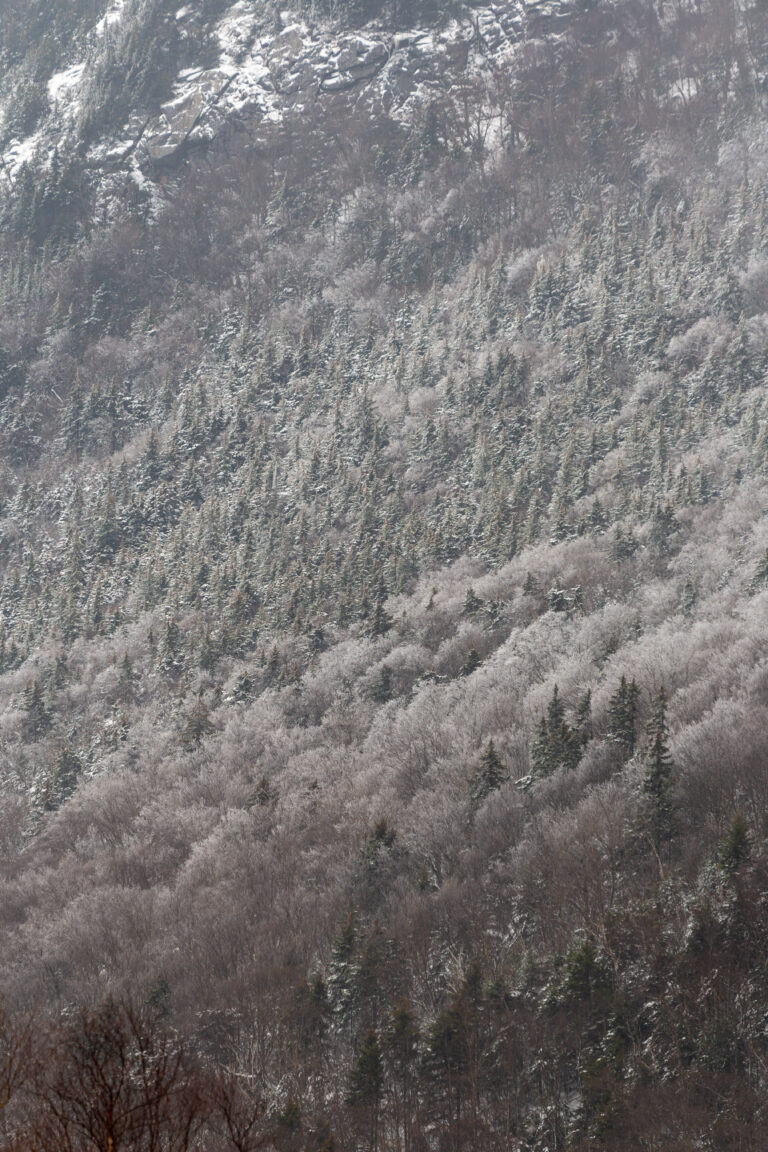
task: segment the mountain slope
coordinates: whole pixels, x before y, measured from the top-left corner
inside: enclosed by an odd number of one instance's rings
[[[763,12],[702,6],[663,13],[630,3],[556,12],[534,29],[502,6],[406,20],[402,13],[280,14],[188,4],[169,31],[162,5],[74,9],[51,66],[60,106],[34,123],[41,149],[9,176],[3,198],[0,423],[2,984],[8,1002],[71,1020],[73,1006],[127,993],[148,1005],[204,1058],[233,1069],[263,1105],[265,1130],[276,1148],[342,1148],[759,1148],[764,1126],[765,673],[768,162],[763,145]],[[158,19],[173,69],[150,60],[141,87],[130,68]],[[32,1110],[22,1092],[7,1124],[22,1146]],[[2,48],[21,70],[31,60],[6,34]]]

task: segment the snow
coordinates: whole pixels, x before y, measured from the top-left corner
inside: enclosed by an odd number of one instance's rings
[[[22,141],[16,140],[12,141],[2,157],[3,167],[5,171],[11,175],[15,175],[24,164],[32,160],[40,145],[43,132],[39,131]]]
[[[695,78],[686,76],[681,78],[675,82],[669,90],[668,95],[670,99],[686,103],[695,98],[698,92],[698,83]]]
[[[219,21],[216,27],[216,32],[222,51],[222,55],[228,57],[235,56],[247,46],[248,40],[254,29],[255,14],[251,6],[244,0],[238,0]]]
[[[103,17],[95,24],[94,31],[98,34],[102,34],[110,27],[120,22],[122,11],[125,5],[125,0],[113,0]]]
[[[150,124],[127,125],[127,139],[103,141],[91,150],[92,157],[114,161],[126,156],[133,179],[142,187],[152,183],[151,176],[140,175],[148,158],[171,154],[182,140],[212,140],[230,114],[253,116],[264,122],[279,123],[290,108],[293,112],[345,91],[351,100],[382,107],[393,119],[407,126],[430,99],[430,93],[444,89],[446,74],[481,73],[516,53],[524,37],[525,12],[540,14],[551,9],[561,14],[572,7],[570,0],[494,1],[478,6],[471,17],[453,17],[440,27],[416,27],[393,36],[371,24],[361,31],[335,32],[301,19],[294,9],[281,11],[281,28],[276,32],[273,15],[253,0],[235,0],[217,20],[214,30],[219,46],[219,58],[212,68],[188,67],[178,74],[169,100]],[[87,69],[86,59],[54,74],[48,82],[48,94],[57,114],[53,126],[58,138],[79,107],[78,99]],[[38,133],[22,141],[14,140],[2,159],[6,178],[13,177],[22,164],[51,151],[51,124],[45,138]],[[103,0],[103,14],[90,35],[99,36],[122,20],[127,0]],[[487,106],[482,115],[486,146],[492,150],[502,144],[497,110]],[[695,95],[695,82],[683,77],[669,94],[678,101]],[[182,0],[175,19],[183,20],[196,10],[191,0]],[[480,45],[475,37],[478,26],[484,41]]]
[[[71,89],[77,86],[83,75],[85,68],[84,63],[78,63],[61,72],[55,74],[48,80],[48,92],[50,100],[54,103],[66,98]]]

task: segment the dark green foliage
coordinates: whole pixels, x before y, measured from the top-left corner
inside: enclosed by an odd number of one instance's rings
[[[605,988],[605,976],[591,940],[587,938],[583,943],[574,946],[566,956],[563,989],[565,996],[578,1000],[590,1000]]]
[[[384,703],[393,697],[393,677],[391,668],[383,664],[372,686],[369,694],[371,699],[379,703]]]
[[[591,689],[587,689],[580,698],[574,710],[574,719],[573,726],[577,738],[585,745],[593,738],[592,710],[592,696]]]
[[[43,786],[42,805],[42,810],[46,812],[54,812],[75,792],[82,769],[82,761],[71,744],[68,742],[63,744],[57,756],[52,773]]]
[[[316,1048],[325,1036],[331,1011],[328,999],[327,987],[322,977],[318,974],[309,980],[302,983],[296,992],[291,1012],[291,1021],[300,1051],[306,1053]]]
[[[163,671],[170,675],[178,675],[183,668],[183,652],[180,629],[174,616],[169,616],[165,622],[158,653],[160,665]]]
[[[662,685],[652,702],[651,715],[648,724],[648,734],[643,759],[643,771],[641,790],[645,805],[645,816],[647,828],[657,853],[671,841],[674,828],[674,808],[673,789],[674,767],[668,746],[667,701],[665,689]]]
[[[353,1006],[355,969],[354,958],[358,935],[354,918],[351,914],[334,942],[331,952],[326,981],[328,999],[333,1010],[342,1018],[347,1017]]]
[[[171,1005],[172,1001],[170,984],[165,977],[161,976],[154,981],[147,994],[146,1001],[148,1007],[161,1018],[168,1018],[171,1014]]]
[[[389,631],[392,626],[392,617],[386,612],[382,599],[377,599],[374,610],[366,629],[366,633],[374,639],[384,636]]]
[[[470,676],[482,665],[482,659],[475,648],[471,648],[468,653],[459,671],[459,676]]]
[[[752,592],[760,591],[768,585],[768,549],[765,553],[757,565],[749,587]]]
[[[264,808],[270,808],[277,802],[277,794],[267,777],[263,775],[259,780],[256,788],[252,796],[247,803],[247,807],[252,808],[256,806]]]
[[[467,591],[464,602],[463,613],[465,616],[472,617],[479,613],[483,606],[483,602],[476,594],[471,586]]]
[[[470,794],[473,805],[478,807],[493,792],[500,788],[506,780],[508,775],[491,739],[480,759],[478,766],[470,782]]]
[[[186,749],[192,750],[198,747],[204,739],[215,731],[215,726],[210,717],[210,710],[203,699],[199,698],[192,708],[181,731],[181,742]]]
[[[275,1129],[274,1134],[275,1144],[282,1151],[289,1152],[290,1149],[299,1147],[302,1127],[302,1112],[300,1103],[291,1095],[275,1117]]]
[[[51,712],[46,702],[44,690],[39,679],[35,679],[28,684],[24,692],[24,716],[22,728],[24,736],[27,740],[35,741],[45,734],[51,726]]]
[[[735,812],[727,834],[720,843],[717,854],[717,862],[724,873],[729,876],[735,874],[744,863],[749,859],[751,847],[749,834],[746,822],[741,812]]]
[[[363,1038],[357,1056],[350,1073],[348,1099],[349,1104],[354,1107],[362,1105],[374,1108],[377,1107],[382,1087],[383,1073],[382,1060],[378,1038],[374,1029],[369,1029]]]
[[[768,453],[762,336],[768,188],[760,153],[765,97],[756,60],[766,32],[759,8],[732,9],[739,67],[723,53],[723,14],[706,3],[661,12],[623,3],[527,14],[524,33],[462,8],[463,41],[445,52],[411,121],[368,106],[366,82],[347,99],[320,92],[279,125],[245,109],[210,145],[138,190],[135,168],[68,145],[1,180],[0,523],[2,746],[3,984],[47,1010],[125,981],[195,1040],[203,1066],[234,1065],[241,1095],[264,1091],[266,1121],[257,1141],[291,1152],[371,1147],[418,1151],[763,1147],[765,1064],[762,606],[756,596],[747,620],[738,596],[767,582],[759,523]],[[229,3],[129,3],[121,26],[91,43],[80,125],[86,144],[126,142],[170,92],[179,67],[209,67],[218,51],[210,25]],[[53,69],[70,65],[105,5],[0,1],[1,83],[16,90],[8,132],[37,124]],[[396,85],[441,36],[396,48],[392,34],[427,17],[426,5],[303,4],[314,28],[376,20]],[[674,675],[681,737],[679,780],[671,763],[666,699],[658,698],[642,755],[638,746],[638,686],[618,674]],[[531,705],[554,680],[567,685],[531,733]],[[496,24],[520,46],[498,66]],[[713,718],[733,725],[713,753],[706,732]],[[531,774],[503,785],[523,758],[531,740]],[[738,802],[749,818],[715,841]],[[692,74],[698,83],[682,103],[669,92]],[[221,1128],[198,1139],[218,1148]]]
[[[633,755],[636,743],[636,728],[639,691],[634,679],[628,684],[624,675],[622,675],[619,687],[610,700],[608,716],[609,722],[608,737],[618,745],[623,756],[628,758]]]
[[[531,749],[531,766],[534,773],[539,776],[548,776],[560,768],[575,768],[581,757],[585,740],[589,738],[583,726],[574,727],[565,720],[565,709],[559,694],[558,686],[556,684],[545,715],[541,717]],[[578,725],[584,725],[583,704],[582,700],[582,715],[577,721]]]

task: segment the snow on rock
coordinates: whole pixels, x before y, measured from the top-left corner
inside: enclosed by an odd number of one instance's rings
[[[469,6],[438,26],[394,30],[370,24],[358,31],[342,31],[301,18],[292,10],[275,11],[250,0],[235,0],[212,28],[220,49],[215,67],[188,68],[178,74],[171,97],[149,121],[136,116],[114,138],[95,144],[88,155],[94,166],[113,171],[126,166],[151,181],[158,167],[174,163],[191,148],[207,146],[228,123],[277,123],[285,116],[318,106],[331,112],[342,101],[352,101],[364,111],[383,112],[406,125],[428,104],[433,94],[448,92],[465,72],[478,74],[512,58],[523,41],[567,18],[576,0],[493,0],[480,6]],[[87,59],[53,75],[47,85],[53,110],[43,148],[39,133],[25,141],[14,141],[3,159],[7,173],[13,175],[24,162],[64,139],[78,107],[79,88],[87,75]],[[106,10],[91,32],[92,39],[120,21],[127,0],[110,0]],[[181,21],[195,16],[195,0],[181,0],[174,17]]]
[[[30,163],[36,155],[41,146],[43,132],[39,131],[22,140],[12,140],[2,155],[2,170],[8,175],[15,176],[24,164]]]
[[[97,23],[94,27],[94,32],[98,35],[103,34],[107,28],[120,22],[125,4],[125,0],[113,0],[103,17]]]
[[[85,70],[85,63],[78,63],[61,72],[55,74],[48,80],[48,94],[52,103],[61,102],[71,97],[71,92],[79,83]]]

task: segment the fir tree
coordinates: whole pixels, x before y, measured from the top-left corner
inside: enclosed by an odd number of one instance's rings
[[[369,1148],[374,1152],[378,1145],[378,1125],[380,1102],[383,1084],[383,1065],[378,1037],[376,1032],[372,1027],[364,1036],[350,1072],[347,1102],[350,1107],[363,1114]]]
[[[36,741],[48,731],[51,725],[51,714],[46,704],[44,693],[39,679],[35,679],[27,685],[24,695],[24,716],[22,724],[22,730],[26,739]]]
[[[725,875],[730,876],[734,875],[743,864],[749,859],[751,848],[747,824],[741,812],[736,812],[733,817],[728,832],[718,845],[717,860],[719,866]]]
[[[181,733],[181,743],[188,751],[199,747],[203,739],[215,731],[215,727],[210,718],[210,711],[203,699],[199,697],[188,716]]]
[[[391,629],[393,621],[391,616],[387,612],[384,607],[383,601],[380,597],[376,602],[375,608],[372,616],[365,631],[372,639],[376,639],[384,635]]]
[[[168,616],[165,622],[163,634],[159,648],[160,666],[165,673],[172,675],[180,674],[183,666],[182,647],[180,630],[174,616]]]
[[[481,598],[477,596],[473,588],[469,587],[466,593],[462,614],[468,617],[476,615],[481,609],[483,605]]]
[[[619,745],[623,756],[628,758],[633,755],[636,743],[636,726],[639,691],[634,679],[628,685],[625,675],[622,674],[619,687],[609,702],[608,711],[608,738]]]
[[[644,800],[646,825],[653,842],[656,853],[660,856],[663,847],[671,841],[674,823],[674,811],[672,793],[674,767],[668,746],[667,699],[663,685],[654,698],[648,728],[647,740],[643,758],[643,775],[641,783],[641,792]]]
[[[559,768],[574,768],[581,757],[584,742],[578,730],[573,728],[566,722],[564,706],[560,697],[558,686],[555,684],[552,696],[545,715],[540,720],[531,750],[531,764],[534,774],[542,777],[550,775]]]
[[[477,650],[473,647],[469,651],[460,669],[459,676],[467,677],[473,674],[482,664],[482,660]]]
[[[470,794],[473,806],[479,807],[492,792],[498,790],[508,777],[501,760],[496,751],[493,740],[489,740],[488,744],[480,759],[479,764],[471,781]]]

